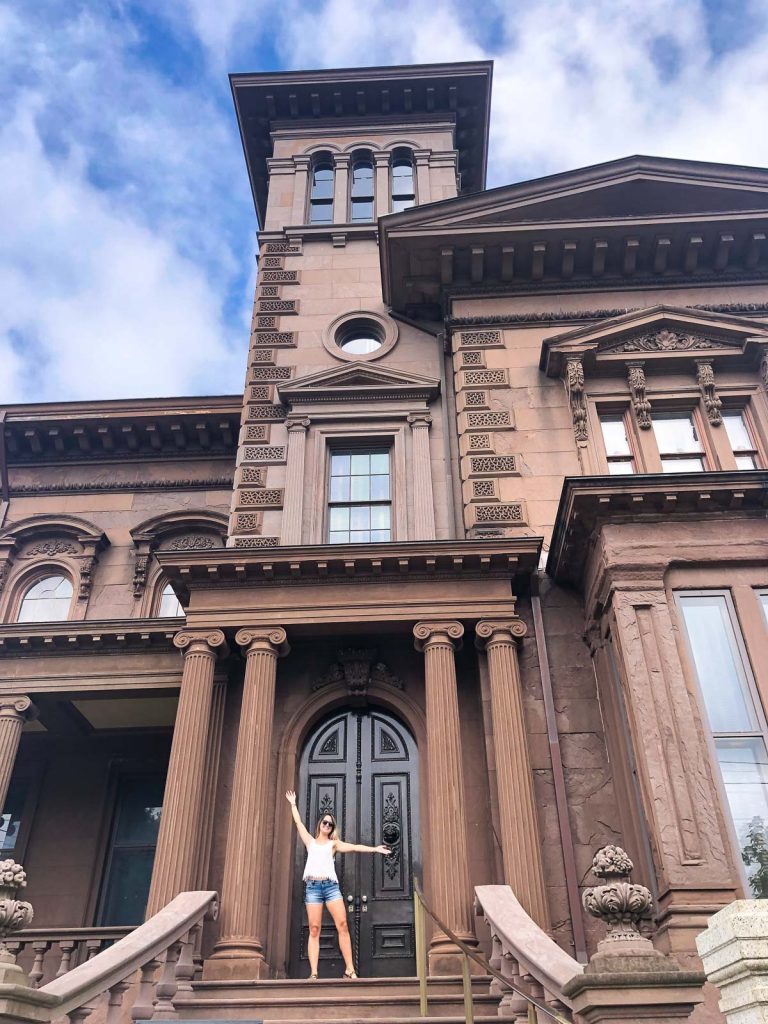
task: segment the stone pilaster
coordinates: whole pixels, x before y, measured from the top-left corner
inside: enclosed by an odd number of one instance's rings
[[[417,188],[417,197],[418,205],[423,205],[432,202],[431,190],[430,171],[430,151],[426,150],[422,151],[418,150],[414,152],[414,157],[416,166]]]
[[[374,152],[375,170],[375,210],[377,218],[390,213],[390,180],[389,176],[390,158],[389,152]]]
[[[429,540],[435,538],[434,504],[429,439],[429,429],[432,418],[427,414],[411,414],[408,418],[412,434],[413,499],[414,517],[414,540]]]
[[[175,636],[174,643],[184,654],[183,673],[163,802],[163,807],[146,916],[151,917],[179,893],[194,889],[199,859],[201,813],[205,784],[206,757],[212,701],[217,648],[226,649],[222,630],[209,630],[183,630]]]
[[[348,222],[350,216],[348,207],[349,199],[349,174],[350,158],[349,154],[334,154],[334,184],[333,220],[335,224]]]
[[[455,650],[465,632],[461,623],[454,621],[418,622],[414,629],[417,650],[424,652],[429,800],[430,854],[429,872],[434,911],[461,940],[475,944],[473,929],[473,895],[470,883],[466,834],[465,802],[455,658]],[[461,973],[461,954],[441,930],[435,929],[430,945],[430,972],[436,974]]]
[[[288,436],[286,478],[283,507],[281,545],[299,545],[302,540],[303,499],[306,486],[304,477],[306,438],[310,420],[305,418],[301,419],[288,420],[287,425]]]
[[[268,808],[271,749],[277,657],[288,652],[285,629],[274,627],[245,627],[236,633],[236,641],[246,652],[245,676],[233,782],[220,912],[220,935],[212,958],[205,964],[205,979],[250,979],[268,976],[269,971],[260,934],[260,904],[269,853],[264,841]]]
[[[0,812],[4,806],[14,767],[20,741],[20,734],[25,721],[32,719],[36,716],[36,710],[28,695],[0,695]]]
[[[537,818],[535,797],[528,746],[516,645],[526,632],[525,623],[516,616],[505,619],[481,621],[476,626],[476,645],[487,654],[501,833],[500,838],[506,883],[511,886],[519,902],[542,929],[548,931],[550,926],[541,854],[541,835]]]
[[[295,169],[294,178],[294,190],[291,217],[291,225],[303,225],[307,219],[307,214],[309,183],[310,158],[306,156],[294,156],[293,160]]]

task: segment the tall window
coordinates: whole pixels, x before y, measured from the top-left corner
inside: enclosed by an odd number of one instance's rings
[[[17,846],[22,822],[22,816],[27,794],[27,786],[17,779],[13,779],[10,783],[0,819],[0,850],[4,853],[15,850]]]
[[[149,890],[162,809],[164,777],[155,775],[121,779],[118,789],[115,814],[108,852],[100,918],[100,924],[113,926],[138,925],[143,921]]]
[[[748,664],[742,652],[728,595],[720,592],[701,594],[676,594],[714,741],[721,773],[743,860],[754,897],[768,898],[768,879],[761,867],[768,835],[768,750],[766,746],[766,722],[755,691]]]
[[[28,589],[22,601],[17,622],[46,622],[67,620],[73,595],[73,586],[69,578],[63,575],[52,575],[38,581]]]
[[[161,594],[160,601],[157,613],[159,617],[183,617],[185,613],[183,608],[176,595],[170,583],[167,583],[164,588]]]
[[[310,223],[328,223],[332,222],[333,212],[334,173],[332,162],[324,159],[317,162],[312,169],[312,180],[310,196]]]
[[[352,168],[351,195],[351,222],[368,222],[373,220],[374,212],[374,172],[373,163],[368,155],[358,157],[353,161]]]
[[[659,451],[663,472],[704,471],[704,450],[692,414],[688,413],[662,414],[653,416],[653,428]]]
[[[757,451],[749,430],[743,412],[727,412],[722,415],[723,423],[732,448],[738,469],[753,469],[758,468]]]
[[[394,156],[391,173],[392,191],[392,212],[399,212],[415,205],[415,193],[413,159],[409,151],[397,151]]]
[[[619,415],[600,415],[600,421],[601,429],[608,463],[609,473],[613,475],[620,475],[631,474],[635,472],[634,458],[627,433],[624,417]]]
[[[334,449],[330,456],[329,499],[329,526],[328,535],[330,543],[356,543],[385,542],[391,540],[391,499],[390,454],[388,449]]]

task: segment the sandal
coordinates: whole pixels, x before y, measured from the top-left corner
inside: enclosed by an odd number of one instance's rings
[[[318,979],[318,975],[317,973],[314,973],[310,974],[307,980],[313,981],[317,981]]]
[[[358,977],[354,969],[349,970],[345,970],[343,977],[348,980],[357,979]]]

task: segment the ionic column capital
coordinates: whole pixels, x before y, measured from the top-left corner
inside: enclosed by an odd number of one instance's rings
[[[413,430],[417,428],[429,428],[432,422],[432,416],[427,412],[421,412],[408,414],[407,421]]]
[[[225,655],[229,652],[223,631],[219,629],[185,629],[178,632],[174,637],[173,642],[185,655],[193,653],[205,653],[215,656],[216,650],[220,648],[220,654]]]
[[[301,418],[288,418],[286,421],[286,428],[289,433],[294,432],[299,433],[306,433],[311,424],[311,420],[305,416]]]
[[[527,634],[527,627],[524,621],[515,615],[510,617],[491,620],[482,620],[475,626],[475,644],[478,649],[484,650],[493,645],[503,644],[509,646],[514,646]]]
[[[29,697],[22,694],[2,694],[0,697],[0,718],[18,720],[22,723],[36,718],[38,713],[37,709]]]
[[[413,629],[416,649],[421,652],[437,646],[448,646],[455,650],[460,648],[464,630],[463,625],[457,621],[436,621],[432,622],[424,621],[416,624]]]
[[[282,627],[276,626],[250,626],[239,629],[234,640],[244,651],[248,656],[258,652],[267,652],[279,657],[287,655],[290,649],[288,644],[286,631]]]

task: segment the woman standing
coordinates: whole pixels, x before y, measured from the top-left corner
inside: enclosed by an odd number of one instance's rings
[[[317,824],[314,838],[306,829],[296,806],[296,795],[294,791],[287,791],[286,796],[291,806],[291,812],[299,834],[307,849],[307,859],[303,877],[305,884],[305,902],[309,926],[308,955],[311,971],[310,980],[318,980],[319,942],[323,904],[326,904],[337,929],[339,946],[346,965],[344,977],[348,979],[358,978],[353,963],[351,942],[344,904],[334,865],[335,853],[379,853],[386,856],[391,852],[385,844],[374,847],[343,842],[337,835],[335,817],[329,813],[324,813]]]

